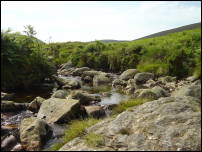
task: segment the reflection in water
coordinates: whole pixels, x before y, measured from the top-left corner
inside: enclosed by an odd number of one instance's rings
[[[121,94],[113,90],[111,93],[111,96],[107,97],[103,97],[101,100],[100,104],[102,105],[117,104],[121,101],[124,100],[128,99],[128,96]]]

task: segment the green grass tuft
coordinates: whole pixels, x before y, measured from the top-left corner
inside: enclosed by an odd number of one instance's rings
[[[85,137],[84,135],[84,142],[89,146],[95,147],[102,146],[103,146],[105,142],[104,137],[100,134],[89,133],[89,135],[88,133]]]
[[[80,120],[75,120],[71,121],[70,125],[69,125],[65,131],[65,133],[63,137],[61,138],[61,142],[53,144],[49,150],[53,151],[57,150],[62,147],[62,146],[76,137],[81,136],[85,134],[85,130],[91,126],[95,124],[100,120],[92,118],[86,118],[88,119]]]
[[[150,100],[146,99],[137,98],[135,99],[128,99],[130,100],[119,102],[121,103],[117,105],[112,111],[112,115],[115,115],[120,113],[128,109],[128,108],[143,104],[144,103]]]

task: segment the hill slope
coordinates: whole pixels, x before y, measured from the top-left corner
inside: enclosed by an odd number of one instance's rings
[[[184,31],[185,30],[189,30],[197,28],[201,28],[201,23],[202,22],[198,23],[187,25],[172,29],[160,32],[153,34],[140,38],[136,39],[137,40],[141,39],[150,38],[161,36],[162,36],[173,33],[178,32]]]

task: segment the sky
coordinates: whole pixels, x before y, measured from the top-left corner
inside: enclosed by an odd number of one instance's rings
[[[201,1],[127,1],[1,1],[1,29],[6,30],[9,26],[14,32],[17,31],[22,32],[25,25],[32,25],[38,34],[35,36],[45,42],[56,42],[79,41],[85,42],[90,41],[106,39],[125,40],[132,40],[158,32],[190,24],[201,22]]]

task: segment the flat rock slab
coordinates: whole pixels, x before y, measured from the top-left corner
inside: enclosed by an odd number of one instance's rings
[[[147,150],[156,151],[201,151],[201,112],[200,101],[196,98],[188,96],[182,97],[171,97],[161,98],[157,100],[151,101],[135,107],[123,112],[114,118],[106,119],[87,129],[86,133],[92,133],[104,136],[105,143],[102,146],[92,147],[86,144],[84,140],[80,137],[74,139],[63,146],[59,151],[78,151],[89,150],[93,151],[98,150],[106,151],[104,150],[123,151],[149,151]]]
[[[44,101],[41,106],[37,116],[38,118],[43,119],[47,122],[49,123],[60,122],[67,122],[73,118],[78,114],[79,114],[80,107],[79,100],[69,99],[67,99],[51,98],[49,99]]]

